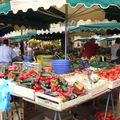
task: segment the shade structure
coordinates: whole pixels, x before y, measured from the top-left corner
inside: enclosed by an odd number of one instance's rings
[[[96,31],[102,30],[106,30],[111,29],[109,30],[119,29],[120,31],[120,23],[116,22],[114,23],[103,23],[95,24],[85,25],[81,25],[78,27],[76,27],[68,29],[70,32],[77,32],[82,31],[85,30],[83,31],[92,30],[98,30]]]
[[[0,14],[2,12],[6,13],[10,11],[11,9],[10,0],[1,0],[0,3]]]
[[[15,36],[10,37],[8,38],[14,41],[23,40],[30,39],[31,37],[32,36],[37,34],[37,32],[35,31],[31,32],[29,32],[23,35]]]
[[[113,20],[117,20],[116,21],[120,22],[120,8],[119,8],[115,6],[110,6],[109,8],[105,9],[104,8],[105,14],[105,19],[106,17],[109,21]]]
[[[65,17],[64,13],[60,12],[60,11],[55,9],[52,7],[50,7],[50,8],[46,10],[42,8],[40,8],[36,11],[31,10],[33,9],[28,9],[27,12],[19,11],[15,14],[14,15],[13,11],[9,11],[7,14],[7,15],[3,13],[1,14],[0,15],[0,22],[6,24],[11,24],[13,27],[14,25],[23,26],[23,25],[27,28],[32,27],[30,28],[39,29],[49,29],[51,23],[65,22],[64,21]]]
[[[10,25],[0,25],[0,36],[4,36],[2,35],[9,33],[15,29]]]
[[[120,6],[120,1],[118,0],[1,0],[7,3],[9,3],[10,1],[11,6],[11,10],[15,11],[16,12],[21,9],[21,10],[26,11],[28,10],[26,9],[33,8],[31,9],[36,10],[40,7],[43,7],[47,9],[51,6],[54,6],[52,5],[59,7],[59,8],[63,6],[63,5],[67,3],[74,7],[78,5],[79,4],[83,5],[87,7],[90,7],[96,4],[96,5],[100,5],[102,8],[106,8],[110,5]]]
[[[56,33],[51,33],[45,34],[47,33],[37,35],[33,35],[31,38],[39,40],[47,41],[51,40],[55,40],[64,39],[65,37],[65,33],[63,31],[62,33],[58,32]]]

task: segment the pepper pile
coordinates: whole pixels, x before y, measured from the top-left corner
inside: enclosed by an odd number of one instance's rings
[[[0,71],[0,78],[9,79],[15,79],[16,78],[16,74],[17,76],[20,72],[17,71],[17,67],[15,66],[8,66],[4,67],[6,66],[1,66]]]
[[[109,80],[115,80],[119,78],[120,76],[120,65],[116,65],[110,69],[100,70],[98,73],[99,76],[105,78]]]
[[[41,70],[43,71],[38,71],[34,69],[33,69],[18,71],[16,66],[9,66],[5,67],[1,67],[0,70],[0,78],[11,79],[13,79],[18,85],[33,89],[37,92],[43,92],[43,93],[54,97],[58,97],[62,99],[64,101],[71,100],[76,98],[80,95],[86,94],[87,93],[85,89],[83,84],[78,82],[75,82],[72,86],[68,85],[68,84],[65,79],[61,77],[54,73],[52,69],[50,68],[46,68]]]
[[[74,86],[67,85],[69,84],[65,81],[65,79],[52,72],[52,70],[50,70],[50,69],[46,71],[45,69],[40,72],[41,71],[36,71],[33,69],[29,69],[31,70],[24,71],[18,75],[16,82],[20,85],[23,86],[34,89],[37,92],[43,92],[43,93],[54,97],[58,97],[62,99],[64,101],[71,100],[76,98],[80,95],[82,94],[82,95],[87,93],[84,87],[84,85],[78,82],[76,82],[72,85]]]

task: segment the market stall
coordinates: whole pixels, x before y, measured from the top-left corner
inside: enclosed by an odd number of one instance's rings
[[[25,100],[41,106],[48,108],[58,112],[55,112],[55,115],[54,120],[56,120],[58,115],[59,118],[57,119],[61,120],[60,113],[60,111],[67,109],[92,99],[104,93],[109,92],[113,89],[119,87],[120,79],[119,80],[120,70],[120,66],[118,65],[110,65],[112,66],[107,65],[103,66],[104,70],[98,69],[99,67],[96,69],[92,67],[92,69],[89,69],[88,64],[84,66],[87,69],[80,69],[70,74],[64,75],[57,74],[55,73],[55,69],[47,68],[42,68],[39,65],[38,70],[34,67],[31,70],[31,63],[29,66],[29,64],[24,68],[28,68],[26,69],[19,70],[16,66],[1,67],[1,78],[4,78],[9,81],[10,80],[14,82],[9,82],[9,86],[14,90],[15,94],[21,97]],[[115,1],[99,1],[98,4],[100,3],[103,7],[107,7],[109,4],[113,4],[117,3],[118,6],[120,2],[113,0]],[[71,1],[75,3],[73,4],[69,1],[71,5],[77,5],[75,4],[80,2],[76,0],[77,1]],[[83,3],[90,7],[94,2],[92,3]],[[64,64],[68,66],[70,65],[68,61]],[[106,115],[105,113],[104,120],[106,119]],[[25,91],[24,94],[20,91]],[[71,68],[67,67],[68,70]],[[116,73],[116,76],[113,75]],[[106,3],[108,4],[104,4],[104,2]],[[93,1],[88,1],[91,2]]]

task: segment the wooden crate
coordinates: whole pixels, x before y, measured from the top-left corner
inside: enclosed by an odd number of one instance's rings
[[[91,93],[92,98],[94,98],[103,94],[107,91],[109,91],[108,84],[106,83],[102,85],[101,85],[90,90],[89,91],[90,95]]]
[[[120,85],[120,79],[119,79],[112,81],[108,81],[108,87],[109,89],[113,89],[119,87]]]
[[[33,62],[35,63],[25,62],[13,62],[13,65],[17,66],[18,70],[20,71],[24,69],[31,69],[32,68],[37,70],[41,70],[42,69],[42,65],[39,63],[37,63]]]
[[[18,71],[21,71],[23,68],[23,62],[13,62],[13,65],[17,66]]]
[[[23,69],[33,69],[31,68],[38,70],[39,72],[42,68],[42,65],[39,63],[35,63],[23,62]]]
[[[15,96],[18,96],[28,98],[32,100],[36,99],[35,98],[35,91],[33,89],[27,88],[20,86],[15,83],[11,82],[8,83],[8,84],[13,91]]]
[[[76,99],[65,102],[62,102],[60,98],[57,98],[47,95],[44,94],[39,92],[36,92],[35,95],[35,103],[44,107],[57,111],[63,111],[64,110],[72,107],[82,103],[91,99],[91,94],[88,93],[88,94],[81,96],[80,96],[77,98]]]

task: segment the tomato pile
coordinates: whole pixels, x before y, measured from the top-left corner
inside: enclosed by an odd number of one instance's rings
[[[112,81],[113,80],[115,80],[119,78],[120,76],[120,65],[116,65],[110,69],[106,69],[102,70],[99,71],[98,74],[100,77],[105,78]]]
[[[104,112],[96,112],[94,115],[97,120],[104,120]],[[119,118],[117,117],[114,118],[114,116],[112,112],[108,112],[106,116],[106,120],[119,120]]]

